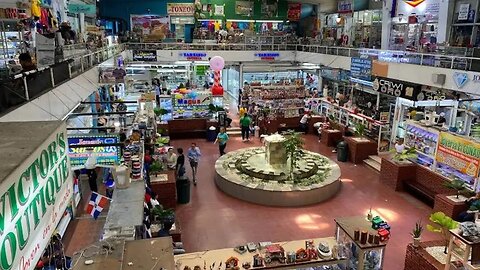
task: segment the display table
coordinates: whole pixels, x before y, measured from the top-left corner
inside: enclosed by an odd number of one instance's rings
[[[416,175],[416,164],[409,161],[401,162],[397,162],[393,160],[389,157],[382,157],[381,167],[380,172],[380,178],[379,176],[380,181],[390,187],[396,191],[403,191],[403,183],[410,180],[415,179]]]
[[[377,150],[378,146],[376,142],[366,138],[352,137],[344,137],[345,142],[348,144],[349,156],[349,160],[355,164],[361,163],[371,155],[377,155]]]
[[[378,234],[377,230],[372,229],[372,223],[367,220],[365,216],[355,216],[351,217],[343,217],[335,219],[336,225],[336,235],[337,243],[345,246],[345,253],[347,259],[351,264],[355,265],[357,270],[364,270],[364,262],[370,262],[369,257],[371,252],[375,252],[375,253],[379,260],[372,269],[382,269],[383,267],[384,253],[386,245],[388,241],[379,242],[377,244],[373,242],[371,243],[367,242],[363,243],[359,240],[355,240],[354,237],[355,231],[365,232],[371,235],[376,235]],[[358,252],[350,252],[353,250],[352,245],[355,245],[355,249]]]
[[[175,174],[174,170],[169,170],[161,173],[156,176],[151,174],[150,178],[151,186],[151,190],[158,196],[157,200],[163,207],[167,209],[171,208],[175,208],[177,204],[176,193],[176,189]]]
[[[462,236],[460,229],[454,229],[449,231],[450,233],[450,239],[448,248],[448,252],[446,261],[451,262],[451,258],[455,261],[460,261],[464,268],[463,269],[473,270],[480,269],[480,241],[471,239],[470,237],[468,238]],[[454,263],[448,263],[447,262],[445,270],[454,269],[459,269],[450,265]]]
[[[263,250],[252,252],[246,252],[242,254],[237,252],[232,248],[211,250],[185,254],[175,255],[175,264],[180,267],[177,269],[183,269],[188,265],[192,270],[196,266],[200,266],[203,270],[205,265],[208,269],[212,269],[211,267],[215,262],[215,267],[212,268],[217,270],[221,262],[223,267],[220,269],[225,269],[226,260],[232,257],[236,257],[239,261],[238,265],[240,270],[242,268],[242,264],[246,262],[250,263],[253,267],[253,256],[257,254],[263,257],[266,252],[267,251]],[[300,262],[289,264],[282,264],[275,262],[266,267],[256,267],[253,269],[295,269],[306,268],[324,265],[340,264],[344,263],[345,259],[329,258]],[[283,247],[285,253],[292,251],[294,252],[301,248],[305,248],[305,242],[308,240],[299,240],[297,241],[291,241],[276,243]],[[320,243],[328,243],[330,250],[336,243],[333,237],[326,238],[308,239],[313,240],[316,247]]]
[[[404,270],[443,270],[445,266],[438,261],[429,254],[426,250],[427,247],[441,246],[446,243],[443,241],[430,241],[428,242],[422,242],[418,247],[414,247],[413,244],[408,244],[406,252],[405,261],[405,266]]]
[[[324,129],[323,131],[322,129],[321,139],[321,143],[326,145],[327,146],[336,146],[337,143],[342,140],[343,135],[341,131],[336,129]]]
[[[205,138],[207,129],[208,129],[207,122],[208,119],[204,118],[193,118],[191,119],[177,119],[168,121],[168,132],[170,137],[175,139],[184,138],[193,138],[191,137]]]
[[[450,195],[442,194],[437,194],[435,196],[433,212],[442,212],[446,215],[454,219],[456,219],[459,215],[459,214],[468,210],[468,206],[465,202],[466,198],[462,196],[461,195],[459,200],[454,201],[447,197]]]

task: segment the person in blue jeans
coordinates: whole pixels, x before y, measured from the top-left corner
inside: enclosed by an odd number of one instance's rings
[[[196,176],[199,160],[201,156],[201,152],[199,148],[200,147],[197,147],[196,143],[192,143],[191,146],[188,151],[187,156],[189,160],[190,165],[192,170],[193,181],[195,186],[196,186]]]
[[[229,136],[226,134],[225,129],[224,127],[220,128],[220,131],[214,143],[215,145],[218,141],[219,147],[220,156],[222,156],[225,154],[225,150]]]

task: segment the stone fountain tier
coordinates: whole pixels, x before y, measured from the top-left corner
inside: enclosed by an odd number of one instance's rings
[[[236,198],[258,204],[276,206],[300,206],[314,204],[328,199],[333,196],[339,191],[341,184],[339,180],[340,174],[340,168],[336,163],[326,157],[313,152],[303,151],[302,156],[298,161],[297,167],[293,172],[293,179],[289,178],[290,172],[287,166],[279,167],[268,163],[266,159],[266,147],[258,147],[256,148],[247,148],[227,153],[216,161],[215,168],[216,170],[215,181],[219,189]]]
[[[287,155],[285,147],[284,148],[285,137],[279,134],[274,134],[264,138],[265,148],[265,158],[267,163],[271,166],[277,168],[287,167]]]

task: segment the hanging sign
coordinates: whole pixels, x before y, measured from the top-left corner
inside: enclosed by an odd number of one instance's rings
[[[421,85],[416,84],[412,83],[395,80],[387,78],[376,77],[373,83],[372,88],[376,91],[388,95],[396,97],[402,97],[411,100],[416,101],[418,95],[421,91]]]
[[[358,58],[352,57],[351,60],[351,66],[350,70],[351,72],[351,76],[354,77],[358,78],[362,80],[370,81],[371,79],[372,62],[370,59],[366,58]]]
[[[193,16],[195,11],[195,8],[194,3],[167,3],[167,14],[171,16]]]
[[[470,4],[466,3],[462,4],[460,4],[458,15],[458,20],[467,20],[468,18],[470,8]]]
[[[436,156],[436,161],[447,165],[467,175],[474,177],[478,175],[480,160],[480,144],[446,132],[441,132],[439,138]]]
[[[53,134],[19,167],[0,184],[1,195],[3,207],[0,211],[0,269],[10,269],[33,270],[42,255],[67,207],[71,200],[73,189],[73,183],[70,173],[70,164],[67,153],[66,136],[66,129],[64,125]]]
[[[95,154],[97,158],[97,163],[104,165],[110,165],[119,164],[121,151],[119,146],[95,146],[92,151],[88,151],[89,145],[96,144],[94,145],[103,144],[116,144],[120,142],[119,136],[115,134],[111,134],[93,135],[90,134],[86,135],[74,135],[68,137],[69,151],[69,155],[72,166],[83,166],[87,160],[91,153]],[[70,147],[72,146],[85,146],[83,147]]]
[[[350,0],[340,0],[342,1],[338,1],[338,12],[341,13],[345,13],[352,12],[352,1]]]
[[[68,4],[68,11],[69,13],[78,14],[82,13],[91,15],[95,15],[96,13],[96,5],[86,4]]]
[[[153,62],[157,61],[157,53],[155,50],[143,51],[145,50],[138,51],[140,50],[134,50],[133,53],[133,59],[134,61]]]

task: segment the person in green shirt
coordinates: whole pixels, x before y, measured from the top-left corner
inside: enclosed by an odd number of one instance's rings
[[[218,141],[220,156],[221,156],[225,154],[225,150],[229,137],[225,131],[225,128],[221,127],[223,128],[220,128],[220,133],[218,134],[216,139],[214,143],[215,145]]]
[[[241,117],[239,122],[240,122],[242,138],[242,141],[246,141],[245,140],[249,141],[250,130],[250,126],[252,121],[251,117],[247,114],[243,114],[245,115]]]

